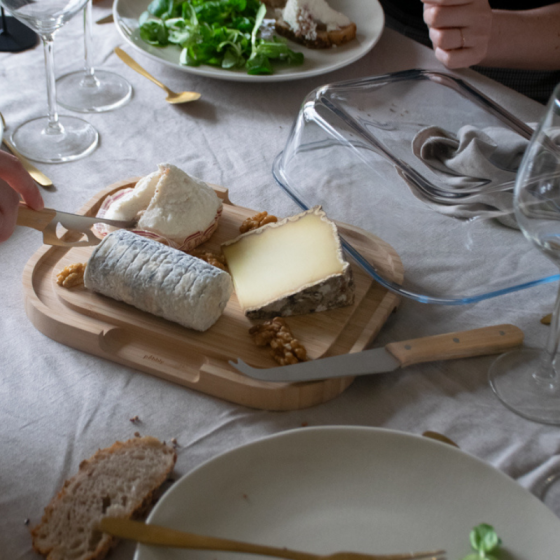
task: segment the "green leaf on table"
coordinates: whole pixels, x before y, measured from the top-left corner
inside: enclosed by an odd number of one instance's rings
[[[495,556],[489,553],[497,552],[502,543],[494,528],[490,525],[483,523],[473,528],[469,536],[471,547],[475,552],[468,555],[461,560],[497,560]]]

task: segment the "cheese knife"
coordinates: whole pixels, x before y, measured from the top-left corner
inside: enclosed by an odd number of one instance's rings
[[[240,359],[229,362],[235,369],[257,380],[289,383],[320,380],[331,378],[384,373],[415,364],[432,361],[464,358],[499,353],[522,344],[524,335],[518,327],[508,324],[502,324],[477,329],[390,343],[386,347],[302,362],[297,364],[270,368],[253,368]]]
[[[35,229],[43,232],[43,240],[44,244],[70,247],[89,246],[98,245],[102,241],[90,229],[95,223],[104,223],[119,228],[129,228],[135,225],[136,220],[124,221],[111,220],[95,217],[89,217],[63,212],[48,208],[38,211],[32,209],[20,201],[18,211],[17,224]],[[65,235],[58,237],[57,228],[59,224],[71,233],[79,233],[80,237]],[[87,240],[82,239],[85,233]]]

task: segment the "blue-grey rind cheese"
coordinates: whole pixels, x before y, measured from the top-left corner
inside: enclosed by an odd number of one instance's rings
[[[193,256],[125,230],[117,230],[107,236],[95,249],[88,261],[84,277],[85,287],[116,300],[122,301],[144,311],[199,331],[204,331],[210,328],[222,314],[233,291],[233,284],[229,274]]]

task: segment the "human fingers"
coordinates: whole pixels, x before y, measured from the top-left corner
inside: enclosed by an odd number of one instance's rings
[[[447,29],[429,29],[429,36],[434,48],[439,48],[443,50],[450,50],[463,49],[467,47],[471,47],[474,45],[467,45],[463,28],[451,28]]]
[[[491,19],[491,8],[486,0],[473,0],[472,2],[453,5],[446,5],[430,3],[425,3],[423,17],[426,24],[431,28],[462,28],[466,27],[485,28],[489,19]]]
[[[479,55],[479,51],[473,48],[446,50],[438,48],[434,48],[434,53],[437,59],[448,68],[453,69],[466,68],[477,64],[484,58]]]
[[[21,195],[26,203],[32,208],[36,210],[41,210],[44,206],[44,201],[36,184],[32,178],[23,167],[20,161],[14,156],[6,152],[0,151],[0,179],[4,180],[13,190]]]
[[[19,197],[15,191],[4,181],[0,180],[0,242],[7,240],[14,231],[16,224],[19,201]]]

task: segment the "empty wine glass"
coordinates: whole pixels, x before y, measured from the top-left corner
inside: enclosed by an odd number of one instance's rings
[[[86,0],[0,0],[0,4],[17,19],[39,34],[43,42],[47,80],[48,116],[36,118],[19,125],[12,134],[11,139],[18,151],[30,159],[47,163],[53,163],[73,160],[86,156],[94,150],[98,142],[98,133],[89,123],[76,117],[68,116],[59,116],[57,111],[54,69],[53,41],[55,32],[84,7]]]
[[[560,87],[557,86],[547,106],[544,117],[526,149],[516,180],[514,200],[515,218],[525,236],[556,264],[560,265]],[[511,410],[528,419],[545,424],[560,425],[560,386],[558,352],[560,340],[560,291],[555,304],[548,340],[545,349],[529,349],[510,352],[497,359],[490,369],[489,376],[490,385],[500,401]]]
[[[127,80],[115,73],[103,70],[95,70],[92,61],[92,0],[89,0],[84,9],[84,67],[82,71],[76,71],[64,75],[57,80],[57,100],[59,104],[67,109],[78,112],[103,112],[118,108],[130,100],[132,92],[132,87]]]

